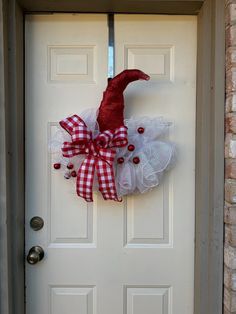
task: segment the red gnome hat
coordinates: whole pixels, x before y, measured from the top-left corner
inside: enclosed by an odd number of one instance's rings
[[[123,93],[125,89],[129,83],[138,80],[149,80],[150,78],[148,75],[141,71],[136,69],[125,70],[113,78],[109,80],[107,88],[103,94],[103,98],[99,108],[99,111],[97,119],[99,126],[100,131],[102,132],[106,130],[113,130],[119,127],[124,125],[124,98]]]

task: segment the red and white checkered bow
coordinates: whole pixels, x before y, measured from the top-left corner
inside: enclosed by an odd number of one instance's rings
[[[78,171],[77,178],[77,194],[82,197],[88,202],[93,201],[92,192],[95,170],[96,168],[99,186],[99,190],[102,194],[105,200],[111,200],[120,201],[117,194],[115,183],[113,168],[113,163],[116,152],[115,147],[121,147],[126,146],[128,142],[127,137],[127,129],[124,125],[114,130],[116,131],[107,130],[99,134],[96,138],[92,139],[92,132],[88,130],[84,121],[76,114],[61,121],[60,124],[71,136],[71,142],[64,142],[62,148],[63,156],[69,158],[81,154],[86,154],[86,158],[82,163]]]

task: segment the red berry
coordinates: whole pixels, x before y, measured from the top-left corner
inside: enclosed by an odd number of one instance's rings
[[[120,164],[124,163],[124,158],[123,157],[119,157],[117,160],[117,163]]]
[[[68,169],[73,169],[74,165],[72,163],[68,163],[67,166]]]
[[[139,164],[140,162],[139,156],[138,158],[137,156],[133,158],[133,163],[135,164]]]
[[[143,127],[139,127],[137,130],[139,134],[143,134],[145,130]]]
[[[53,168],[57,170],[61,168],[61,164],[60,163],[55,163],[53,166],[55,167]]]
[[[71,172],[71,176],[74,177],[78,176],[77,175],[76,171],[75,170]]]
[[[128,145],[128,150],[130,151],[134,151],[135,150],[135,146],[133,144],[129,144],[131,145]]]

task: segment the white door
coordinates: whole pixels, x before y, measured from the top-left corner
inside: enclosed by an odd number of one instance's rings
[[[32,246],[39,245],[46,251],[43,260],[34,265],[26,264],[26,304],[27,314],[193,314],[194,252],[194,203],[195,129],[196,41],[196,16],[115,15],[115,52],[116,74],[126,68],[138,68],[151,75],[150,82],[136,82],[129,86],[125,94],[126,117],[137,115],[154,117],[162,115],[173,123],[168,136],[177,145],[177,159],[175,167],[167,174],[159,187],[146,194],[126,197],[122,203],[105,201],[96,193],[93,203],[87,203],[76,196],[73,183],[63,179],[62,175],[51,168],[51,156],[48,152],[48,142],[55,131],[55,123],[73,113],[78,114],[86,108],[98,107],[107,82],[108,23],[106,15],[72,14],[55,14],[51,15],[26,15],[26,47],[25,51],[26,81],[26,255]],[[29,223],[33,216],[41,216],[45,226],[39,231],[33,231]]]

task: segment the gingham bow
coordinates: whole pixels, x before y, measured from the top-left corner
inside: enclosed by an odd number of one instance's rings
[[[71,136],[71,142],[64,142],[62,148],[63,156],[69,158],[81,154],[86,154],[86,157],[79,168],[77,176],[77,194],[82,197],[88,202],[93,201],[92,192],[95,170],[96,168],[99,186],[99,189],[105,200],[112,200],[119,201],[116,189],[113,168],[113,163],[116,152],[113,148],[127,146],[127,129],[124,125],[114,130],[116,131],[107,130],[99,134],[96,138],[92,139],[92,132],[88,130],[84,121],[76,114],[61,121],[60,124]]]

